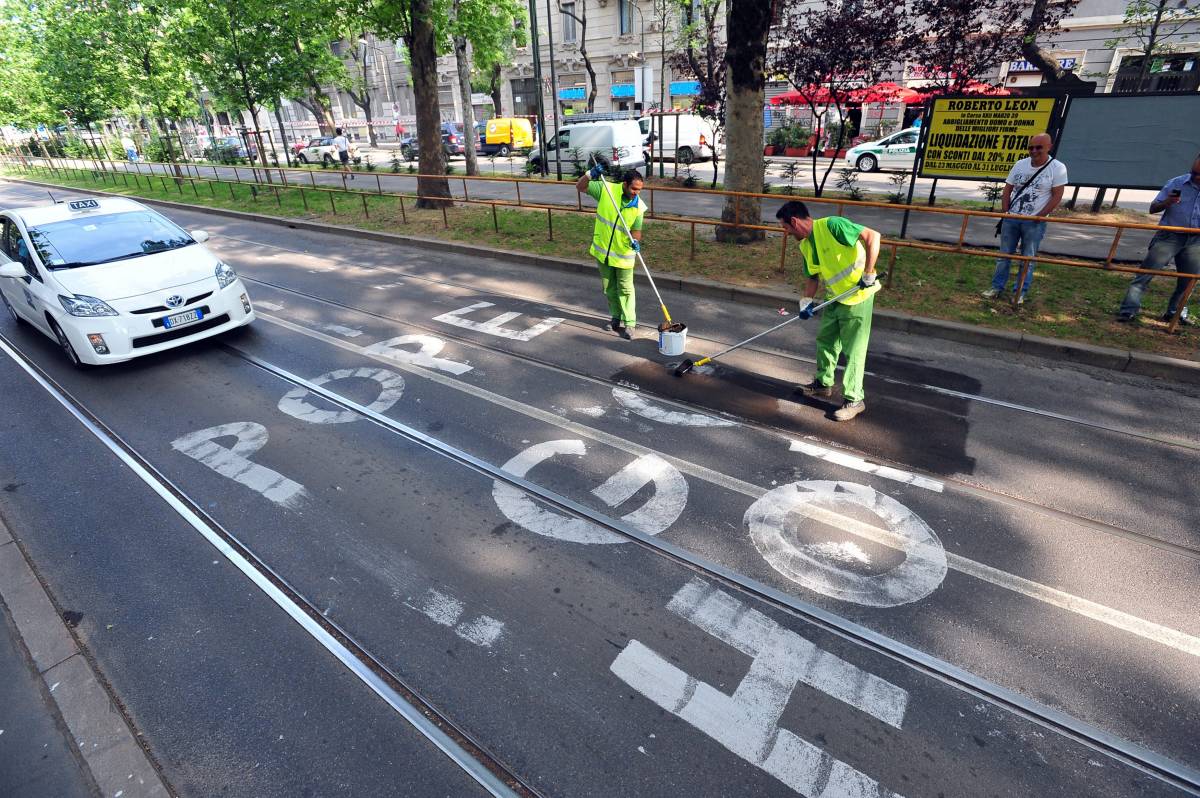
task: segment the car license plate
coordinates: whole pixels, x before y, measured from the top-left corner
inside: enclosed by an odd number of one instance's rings
[[[199,308],[187,311],[163,318],[163,324],[164,328],[169,329],[192,323],[203,319],[203,312]]]

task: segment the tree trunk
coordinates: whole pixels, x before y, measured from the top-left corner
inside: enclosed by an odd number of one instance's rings
[[[1021,48],[1022,57],[1039,70],[1048,86],[1079,90],[1088,86],[1093,92],[1096,84],[1085,81],[1070,71],[1065,70],[1043,49],[1039,46],[1036,40],[1037,33],[1044,29],[1044,21],[1048,4],[1054,0],[1034,0]]]
[[[323,93],[319,94],[319,99],[313,97],[311,87],[308,96],[303,98],[299,97],[290,98],[295,102],[305,108],[314,118],[318,125],[318,133],[322,136],[333,136],[334,126],[331,110],[319,100],[323,99],[328,103],[328,99]]]
[[[407,42],[410,58],[415,105],[419,155],[419,176],[417,208],[439,208],[452,203],[449,184],[445,177],[446,161],[441,135],[441,123],[437,80],[436,39],[433,24],[433,0],[411,0],[411,30]]]
[[[490,81],[490,92],[493,103],[494,113],[494,117],[503,117],[502,105],[501,78],[501,67],[498,63],[493,66]]]
[[[367,82],[369,62],[368,57],[369,53],[368,46],[363,44],[363,57],[361,61],[362,91],[361,95],[356,93],[352,87],[346,90],[354,104],[364,111],[366,119],[370,147],[378,147],[377,139],[372,122],[371,108],[372,104],[370,92]]]
[[[287,139],[284,127],[284,124],[280,109],[282,98],[277,98],[274,107],[274,114],[278,125],[280,136],[280,141],[284,148],[285,162],[288,167],[292,167],[291,158],[292,151],[291,144]]]
[[[464,145],[466,164],[466,174],[471,175],[478,175],[478,164],[476,150],[475,122],[471,100],[470,69],[467,38],[457,34],[453,39],[453,43],[461,98],[463,106]],[[460,0],[454,0],[454,13],[457,18]]]
[[[1143,91],[1148,77],[1151,59],[1157,42],[1159,29],[1165,10],[1167,0],[1159,0],[1154,21],[1149,32],[1140,67],[1136,91]]]
[[[762,155],[763,139],[764,67],[768,34],[771,22],[771,4],[749,0],[728,0],[726,27],[728,34],[726,57],[726,155],[725,190],[740,192],[761,192],[764,171]],[[728,199],[721,215],[723,221],[744,224],[761,224],[761,200],[754,198],[742,197],[735,202],[734,198]],[[721,226],[716,231],[718,240],[743,243],[764,238],[764,232]]]

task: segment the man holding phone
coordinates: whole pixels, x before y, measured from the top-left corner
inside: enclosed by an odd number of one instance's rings
[[[1200,228],[1200,154],[1191,165],[1191,172],[1173,178],[1164,185],[1150,206],[1150,213],[1162,213],[1159,225],[1173,227]],[[1146,269],[1165,270],[1170,260],[1174,257],[1176,270],[1181,275],[1200,275],[1200,233],[1190,233],[1159,231],[1154,236],[1141,266]],[[1117,320],[1121,322],[1132,322],[1140,311],[1143,295],[1153,275],[1137,274],[1133,279],[1122,301]],[[1180,302],[1189,282],[1187,278],[1179,277],[1162,321],[1170,321],[1180,309]],[[1192,324],[1185,305],[1180,314],[1180,323],[1186,325]]]

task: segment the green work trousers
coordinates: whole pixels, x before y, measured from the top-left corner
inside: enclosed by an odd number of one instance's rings
[[[631,328],[636,325],[636,309],[633,268],[617,268],[607,264],[598,262],[603,291],[608,300],[610,317],[619,318],[624,326]]]
[[[835,380],[835,371],[840,355],[845,354],[846,365],[843,377],[843,397],[850,402],[864,399],[863,379],[873,310],[873,295],[853,306],[835,302],[822,312],[821,323],[816,340],[817,348],[817,368],[815,379],[823,385],[832,386]]]

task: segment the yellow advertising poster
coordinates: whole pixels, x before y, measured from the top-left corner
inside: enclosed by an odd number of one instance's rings
[[[969,98],[941,98],[934,100],[920,174],[927,177],[1005,178],[1015,161],[1028,155],[1027,144],[1029,136],[1048,130],[1055,103],[1055,98],[973,97]]]

